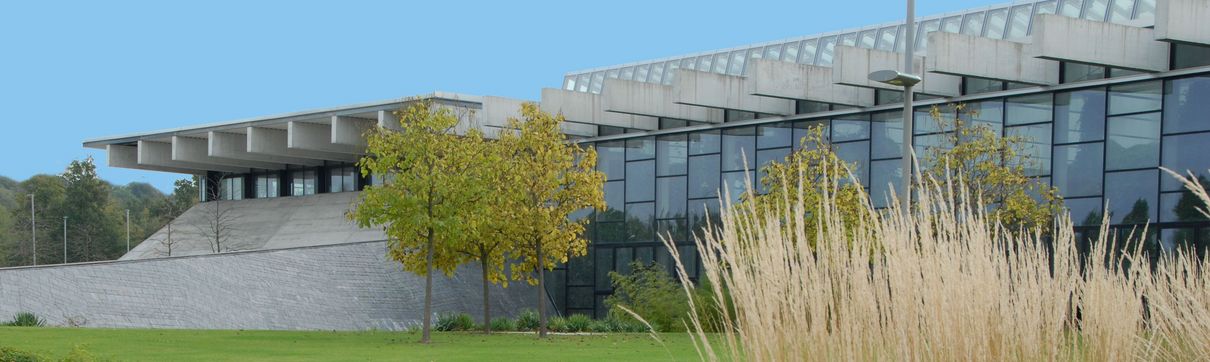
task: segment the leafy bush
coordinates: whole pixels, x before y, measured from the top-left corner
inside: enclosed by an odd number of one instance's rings
[[[46,361],[46,358],[31,352],[5,347],[0,347],[0,362],[35,362]]]
[[[609,273],[615,293],[604,301],[609,308],[609,316],[616,319],[637,322],[631,314],[621,310],[618,306],[623,306],[643,318],[657,331],[666,332],[684,331],[682,319],[687,318],[689,307],[686,295],[680,285],[671,277],[663,266],[658,264],[647,264],[637,261],[631,264],[632,271],[628,276],[614,272]]]
[[[45,325],[45,321],[32,313],[26,312],[22,312],[15,315],[15,317],[9,322],[3,324],[4,326],[25,327],[40,327]]]
[[[535,311],[527,309],[518,314],[516,321],[516,330],[521,331],[530,331],[538,329],[539,325],[539,317]]]
[[[464,331],[476,329],[476,325],[471,316],[465,313],[451,313],[449,314],[443,314],[439,315],[435,326],[435,330],[440,331]]]
[[[87,350],[85,346],[80,345],[76,345],[68,355],[61,360],[61,362],[92,362],[100,360],[93,354]]]
[[[490,326],[493,331],[512,331],[517,330],[517,323],[514,321],[506,317],[500,317],[492,320]]]
[[[560,316],[556,316],[552,317],[548,320],[548,327],[549,331],[556,332],[568,332],[568,326],[567,319]]]
[[[582,314],[573,314],[566,319],[566,332],[582,332],[589,331],[589,327],[593,320],[586,315]]]

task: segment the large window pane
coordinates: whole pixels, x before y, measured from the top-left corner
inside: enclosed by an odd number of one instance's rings
[[[1158,166],[1159,160],[1160,114],[1157,112],[1114,117],[1108,118],[1109,133],[1106,154],[1106,166],[1107,170],[1142,168]]]
[[[625,181],[611,181],[604,184],[604,199],[606,203],[606,210],[598,212],[597,217],[597,221],[621,221],[625,219],[623,215],[625,198]]]
[[[1203,202],[1189,190],[1183,190],[1179,192],[1162,193],[1160,197],[1160,222],[1177,222],[1204,221],[1208,219],[1197,209],[1204,207]],[[1166,174],[1160,177],[1168,177]]]
[[[657,218],[681,218],[685,217],[686,198],[686,176],[677,176],[675,177],[666,177],[658,178],[656,182],[656,212]]]
[[[1100,197],[1087,198],[1071,199],[1064,200],[1064,205],[1068,210],[1070,214],[1071,220],[1075,226],[1101,225],[1103,208]]]
[[[1063,146],[1055,146],[1054,151],[1054,161],[1057,165],[1053,170],[1053,178],[1054,186],[1058,187],[1061,195],[1067,197],[1095,196],[1100,194],[1102,187],[1103,145],[1099,143],[1091,143]]]
[[[852,174],[859,179],[862,184],[867,184],[869,179],[868,176],[869,152],[869,141],[862,141],[858,142],[851,142],[835,144],[834,149],[839,158],[849,163],[848,167],[853,167]]]
[[[598,163],[597,168],[606,175],[607,180],[620,180],[624,178],[625,158],[625,141],[618,140],[614,141],[600,142],[596,144],[596,149],[598,156]]]
[[[718,153],[720,150],[720,132],[716,130],[710,131],[697,132],[689,134],[689,155],[695,155],[711,153]]]
[[[719,189],[720,168],[719,154],[695,156],[689,157],[688,192],[688,197],[692,198],[717,197],[717,193]]]
[[[1158,220],[1158,205],[1157,201],[1158,181],[1158,170],[1106,173],[1105,178],[1105,193],[1104,198],[1108,201],[1111,223],[1118,224],[1139,224]]]
[[[1045,123],[1023,126],[1011,127],[1007,128],[1005,134],[1009,137],[1018,137],[1022,140],[1020,144],[1021,148],[1020,151],[1026,162],[1025,169],[1027,175],[1032,176],[1046,175],[1051,173],[1051,124]]]
[[[671,135],[659,136],[656,143],[657,163],[657,176],[674,175],[681,175],[686,173],[686,167],[688,147],[687,135],[683,134]]]
[[[1065,143],[1101,140],[1104,135],[1105,109],[1105,93],[1100,88],[1055,94],[1055,143]]]
[[[830,138],[829,122],[826,120],[815,120],[811,121],[802,121],[794,123],[793,137],[791,143],[795,151],[801,149],[803,141],[810,133],[815,128],[819,127],[823,140],[826,141]]]
[[[1052,94],[1038,94],[1032,95],[1008,98],[1005,102],[1005,124],[1010,125],[1034,123],[1051,121],[1052,117]]]
[[[898,157],[902,156],[902,145],[903,135],[902,116],[902,112],[880,112],[872,115],[871,128],[871,139],[872,143],[871,154],[871,159],[878,159]]]
[[[985,101],[968,103],[965,111],[959,117],[968,121],[968,124],[986,126],[995,133],[1000,135],[1003,122],[1004,113],[1003,109],[1004,103],[998,100]]]
[[[1063,62],[1061,70],[1062,79],[1062,83],[1069,83],[1073,82],[1097,79],[1102,79],[1106,77],[1106,68],[1102,66],[1091,65],[1079,63]]]
[[[876,207],[886,207],[889,205],[891,194],[893,188],[897,197],[903,198],[902,178],[903,176],[901,164],[901,159],[890,160],[874,161],[870,163],[870,193],[871,203]]]
[[[1180,69],[1201,66],[1210,65],[1210,47],[1198,45],[1184,44],[1172,44],[1174,57],[1172,64],[1172,69]]]
[[[703,235],[704,229],[708,224],[718,228],[720,221],[720,207],[718,199],[701,199],[697,200],[689,200],[688,205],[688,215],[689,227],[692,234],[699,237]]]
[[[870,134],[870,122],[862,116],[853,115],[855,116],[831,120],[831,140],[834,142],[840,142],[856,140],[868,139]]]
[[[787,147],[791,147],[792,137],[792,129],[790,123],[779,123],[775,124],[759,126],[757,129],[757,147],[761,149]]]
[[[750,169],[754,167],[755,159],[755,127],[743,127],[741,128],[733,128],[724,130],[722,138],[722,171],[728,171]]]
[[[626,205],[626,222],[627,242],[651,242],[655,241],[655,233],[654,216],[655,208],[654,203],[646,202],[648,203],[631,203]]]
[[[1143,112],[1159,110],[1161,106],[1161,81],[1151,81],[1149,82],[1144,82],[1113,86],[1109,88],[1109,115]]]
[[[653,158],[655,151],[655,143],[653,137],[642,137],[638,138],[626,139],[626,160],[640,160]]]
[[[1164,136],[1163,141],[1162,158],[1164,167],[1184,175],[1188,172],[1192,172],[1201,177],[1206,177],[1210,164],[1210,157],[1207,157],[1207,151],[1210,147],[1210,133],[1193,134],[1172,136]],[[1181,184],[1175,178],[1164,176],[1161,185],[1164,191],[1178,191],[1182,190]]]
[[[739,171],[735,172],[726,172],[722,174],[722,180],[728,194],[724,195],[724,197],[729,195],[731,204],[735,204],[738,203],[742,196],[747,190],[750,182],[753,187],[755,187],[755,181],[752,177],[753,173],[749,171]]]
[[[653,159],[645,161],[638,161],[628,162],[626,168],[627,175],[626,184],[626,203],[640,201],[650,201],[654,200],[654,184],[655,180]]]
[[[1210,76],[1170,80],[1165,84],[1164,93],[1164,113],[1163,120],[1165,133],[1174,133],[1210,130]]]

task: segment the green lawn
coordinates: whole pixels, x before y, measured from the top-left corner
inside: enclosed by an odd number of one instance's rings
[[[426,345],[418,344],[419,333],[389,332],[262,331],[54,328],[0,327],[0,345],[39,353],[52,358],[62,358],[76,345],[84,345],[88,351],[102,358],[124,361],[225,361],[236,360],[281,361],[399,360],[416,361],[593,361],[603,360],[638,361],[697,360],[697,355],[687,334],[679,333],[662,335],[664,346],[646,334],[622,334],[575,336],[553,336],[546,340],[539,340],[532,334],[495,334],[488,336],[467,332],[439,332],[434,334],[433,343]]]

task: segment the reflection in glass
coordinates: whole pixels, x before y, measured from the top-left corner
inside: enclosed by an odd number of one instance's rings
[[[1129,169],[1158,166],[1159,160],[1160,116],[1158,112],[1112,117],[1108,119],[1108,135],[1106,155],[1106,170]]]
[[[1158,170],[1144,170],[1142,171],[1118,172],[1106,173],[1105,178],[1105,193],[1104,197],[1108,202],[1111,224],[1139,224],[1157,220],[1158,206],[1156,198],[1158,187]]]
[[[1020,154],[1024,157],[1026,162],[1025,169],[1027,176],[1033,176],[1046,175],[1050,173],[1051,167],[1051,123],[1022,126],[1010,127],[1006,129],[1005,135],[1009,137],[1017,137],[1021,138],[1020,148]]]
[[[853,167],[852,174],[859,179],[862,184],[868,183],[869,141],[860,141],[858,142],[851,142],[835,144],[834,149],[839,158],[849,163],[848,167]]]
[[[719,189],[720,168],[719,155],[714,154],[712,155],[692,156],[689,158],[688,179],[688,198],[717,197],[717,193]]]
[[[1172,61],[1172,69],[1180,69],[1201,66],[1210,65],[1210,47],[1200,45],[1184,44],[1175,44],[1174,42],[1172,52],[1174,57]]]
[[[1005,102],[1005,124],[1010,125],[1034,123],[1051,121],[1052,117],[1052,94],[1038,94],[1018,97],[1007,98]]]
[[[1210,145],[1210,133],[1193,134],[1170,136],[1164,136],[1162,146],[1162,166],[1184,175],[1191,171],[1200,177],[1205,177],[1210,167],[1210,159],[1207,155],[1207,149],[1206,145]],[[1162,177],[1161,187],[1163,191],[1178,191],[1183,188],[1178,181],[1171,177]]]
[[[722,138],[722,171],[730,171],[750,169],[754,167],[755,159],[755,127],[742,127],[740,128],[732,128],[724,130]]]
[[[792,140],[792,131],[791,124],[787,123],[776,123],[778,124],[764,125],[757,128],[757,147],[761,149],[771,148],[790,147]]]
[[[620,221],[624,220],[623,214],[625,198],[625,181],[609,181],[604,184],[604,199],[606,203],[606,210],[597,212],[597,221]]]
[[[638,161],[628,162],[626,166],[627,177],[626,182],[626,202],[647,201],[652,201],[654,198],[654,192],[653,188],[655,180],[654,167],[654,160],[648,160],[646,161]]]
[[[1105,93],[1101,88],[1061,93],[1055,94],[1055,143],[1067,143],[1100,140],[1104,137],[1105,105]]]
[[[654,222],[654,203],[647,202],[645,203],[631,203],[626,205],[626,242],[654,242],[655,231]]]
[[[1064,199],[1064,205],[1070,213],[1072,222],[1076,226],[1081,226],[1100,225],[1102,220],[1102,214],[1103,210],[1100,197],[1094,197],[1090,198]]]
[[[768,189],[760,181],[766,174],[765,166],[773,162],[785,162],[786,157],[790,156],[791,148],[787,147],[785,148],[761,150],[757,152],[757,160],[758,182],[754,185],[758,192],[763,194],[768,192]]]
[[[1079,63],[1063,62],[1061,72],[1062,78],[1061,83],[1069,83],[1073,82],[1105,78],[1106,74],[1106,68],[1102,66],[1091,65]]]
[[[701,233],[708,224],[718,228],[721,221],[719,218],[720,214],[720,209],[719,200],[715,198],[708,199],[688,200],[688,217],[690,230],[696,235],[701,236]]]
[[[666,135],[658,137],[656,143],[657,165],[657,176],[676,175],[682,175],[686,173],[686,167],[688,148],[688,139],[686,134],[678,134],[676,135]]]
[[[655,151],[655,143],[653,137],[641,137],[637,138],[631,138],[626,140],[626,161],[649,159],[654,157]]]
[[[900,158],[892,160],[872,161],[870,165],[870,200],[874,207],[885,207],[889,205],[891,194],[893,188],[897,197],[903,197],[902,178],[903,176]]]
[[[597,168],[606,175],[607,180],[620,180],[624,178],[625,158],[625,141],[621,140],[598,142],[596,146],[598,157],[598,163]]]
[[[1116,85],[1109,88],[1109,115],[1143,112],[1159,110],[1161,106],[1161,81],[1157,81],[1143,82],[1120,85]]]
[[[749,185],[755,188],[755,181],[752,177],[753,173],[749,171],[739,171],[735,172],[726,172],[722,174],[722,181],[727,193],[724,197],[729,196],[730,204],[735,204],[739,202],[743,194],[746,192]]]
[[[721,139],[719,130],[709,131],[697,132],[689,134],[689,155],[695,155],[711,153],[718,153],[720,150]]]
[[[1210,130],[1210,76],[1202,76],[1167,81],[1164,88],[1164,103],[1163,128],[1166,133],[1177,133]]]
[[[831,140],[834,142],[840,142],[856,140],[868,139],[870,134],[870,122],[862,116],[855,116],[849,118],[833,119],[831,123]]]
[[[1056,167],[1052,170],[1053,182],[1063,197],[1076,197],[1100,195],[1102,187],[1103,145],[1099,143],[1082,144],[1059,146],[1054,147],[1054,160]]]
[[[656,184],[656,212],[657,218],[680,218],[685,217],[686,197],[686,176],[677,176],[675,177],[662,177],[657,179]]]
[[[872,159],[879,159],[899,157],[902,155],[902,140],[903,136],[902,113],[897,111],[892,112],[884,112],[872,114],[871,120],[871,136],[872,146],[870,155]]]

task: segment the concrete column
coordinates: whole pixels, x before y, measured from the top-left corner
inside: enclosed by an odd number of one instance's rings
[[[606,78],[602,94],[604,100],[603,109],[608,112],[612,112],[653,117],[660,117],[682,119],[703,122],[719,123],[723,122],[724,110],[692,106],[674,103],[675,95],[672,87],[657,84]]]
[[[214,131],[210,131],[208,135],[208,146],[209,156],[215,158],[238,160],[267,162],[308,166],[318,166],[323,164],[322,160],[316,159],[273,155],[248,152],[248,135],[240,133],[231,133]]]
[[[1067,61],[1143,71],[1165,71],[1168,67],[1168,45],[1157,40],[1155,30],[1106,22],[1077,19],[1055,15],[1041,15],[1033,24],[1032,42],[1023,49],[1026,56],[1061,61]]]
[[[869,88],[902,91],[902,87],[894,86],[869,80],[868,76],[872,71],[893,69],[897,70],[902,69],[902,55],[899,53],[846,46],[835,46],[835,59],[832,65],[834,81],[839,84]],[[912,74],[921,75],[922,81],[914,87],[914,92],[937,96],[950,97],[959,95],[960,78],[955,76],[942,74],[925,72],[924,68],[925,60],[921,57],[917,57],[914,62]]]
[[[363,149],[367,146],[366,134],[377,125],[377,119],[367,119],[342,116],[331,116],[331,142],[335,144],[349,146],[356,148]]]
[[[931,32],[928,36],[928,56],[925,60],[925,69],[930,72],[960,76],[971,76],[1006,81],[1039,85],[1053,85],[1059,83],[1059,62],[1026,56],[1024,49],[1027,44],[1018,42],[942,32]]]
[[[673,102],[680,104],[691,105],[712,108],[737,110],[760,113],[783,115],[793,114],[795,110],[795,105],[793,101],[785,99],[753,96],[750,82],[744,77],[733,76],[693,70],[677,69],[675,75],[675,79],[673,83]]]
[[[195,164],[225,166],[274,170],[284,169],[286,165],[279,163],[214,158],[209,156],[209,143],[207,139],[181,136],[172,136],[171,141],[171,160],[176,161],[187,162]]]
[[[802,100],[862,107],[874,105],[873,89],[836,84],[833,80],[833,68],[769,60],[757,59],[750,61],[748,81],[751,85],[751,94],[759,96]]]
[[[400,118],[394,113],[397,111],[389,110],[382,110],[378,112],[378,117],[377,121],[379,126],[388,129],[397,131],[402,130],[400,123]]]
[[[364,154],[364,150],[359,150],[355,147],[344,145],[339,145],[331,143],[332,137],[332,127],[329,125],[296,121],[289,121],[287,127],[287,148],[303,150],[336,153],[344,153],[356,155]]]
[[[1156,4],[1154,31],[1155,39],[1169,42],[1188,43],[1210,45],[1210,16],[1210,4],[1205,0],[1158,0]]]
[[[181,169],[186,169],[198,171],[213,171],[237,173],[247,173],[251,170],[247,168],[222,165],[207,164],[173,160],[172,144],[168,142],[160,142],[143,140],[139,140],[137,144],[137,164],[145,166]]]
[[[354,162],[358,160],[359,156],[349,154],[316,151],[288,148],[288,130],[262,127],[247,127],[247,149],[249,153],[273,156],[282,156],[344,162]]]

